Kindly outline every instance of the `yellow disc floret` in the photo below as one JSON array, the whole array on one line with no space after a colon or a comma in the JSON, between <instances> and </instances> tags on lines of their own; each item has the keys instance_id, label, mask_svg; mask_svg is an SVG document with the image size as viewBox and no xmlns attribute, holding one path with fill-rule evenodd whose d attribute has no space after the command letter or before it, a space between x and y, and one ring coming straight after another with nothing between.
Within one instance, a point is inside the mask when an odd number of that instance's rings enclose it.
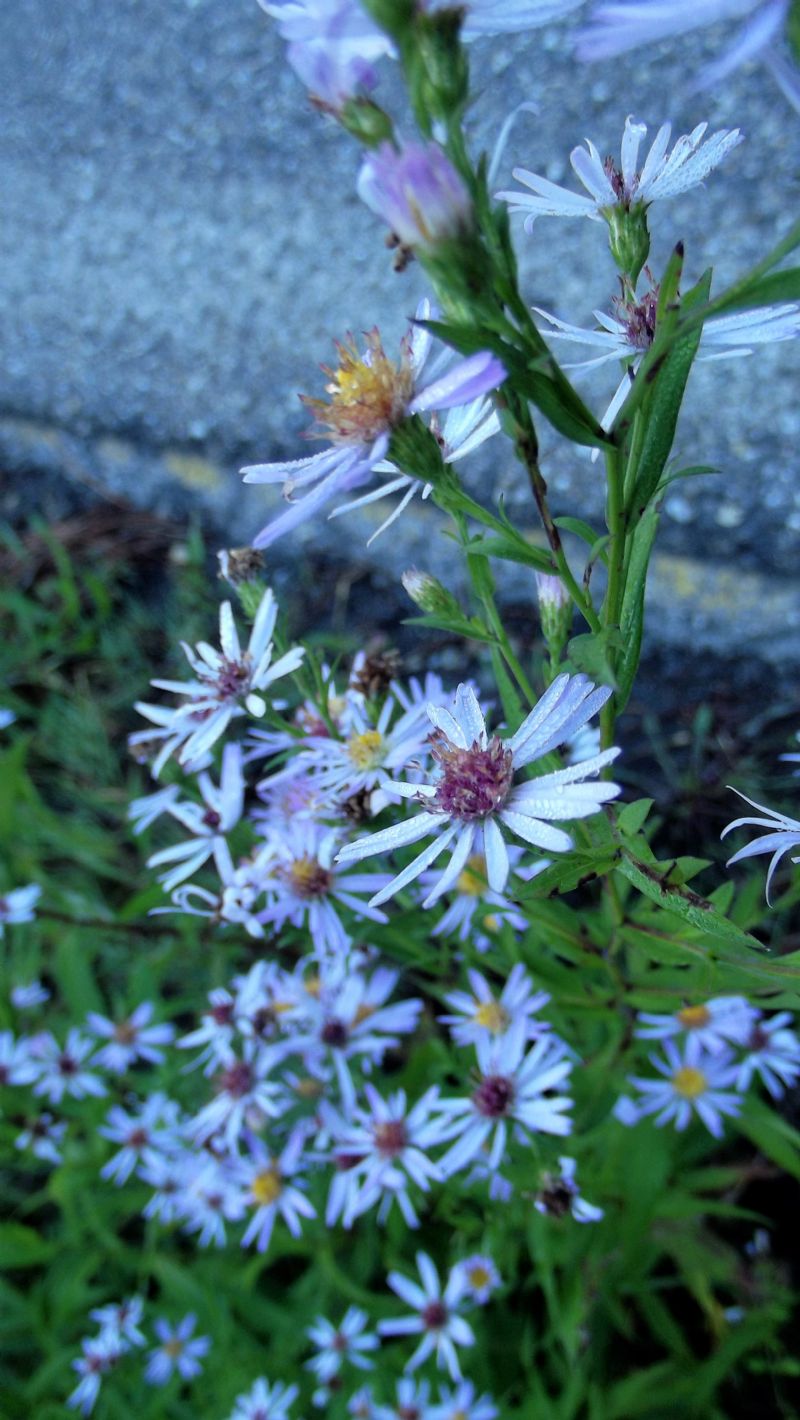
<instances>
[{"instance_id":1,"label":"yellow disc floret","mask_svg":"<svg viewBox=\"0 0 800 1420\"><path fill-rule=\"evenodd\" d=\"M688 1030L698 1029L708 1025L711 1020L711 1014L705 1005L686 1007L677 1012L677 1019L684 1028Z\"/></svg>"},{"instance_id":2,"label":"yellow disc floret","mask_svg":"<svg viewBox=\"0 0 800 1420\"><path fill-rule=\"evenodd\" d=\"M282 1190L282 1182L279 1169L274 1164L256 1174L251 1185L251 1190L254 1202L259 1206L268 1206L276 1201Z\"/></svg>"},{"instance_id":3,"label":"yellow disc floret","mask_svg":"<svg viewBox=\"0 0 800 1420\"><path fill-rule=\"evenodd\" d=\"M457 891L463 895L474 896L482 896L487 890L487 874L485 858L482 854L473 854L468 858L467 863L457 880Z\"/></svg>"},{"instance_id":4,"label":"yellow disc floret","mask_svg":"<svg viewBox=\"0 0 800 1420\"><path fill-rule=\"evenodd\" d=\"M689 1066L683 1066L672 1077L673 1089L686 1100L693 1100L701 1096L708 1088L707 1076L699 1069Z\"/></svg>"},{"instance_id":5,"label":"yellow disc floret","mask_svg":"<svg viewBox=\"0 0 800 1420\"><path fill-rule=\"evenodd\" d=\"M413 372L407 351L403 350L400 361L396 364L385 355L378 329L374 328L365 335L367 349L362 357L350 335L345 343L336 343L339 364L337 368L322 367L330 382L325 386L331 401L303 397L303 402L313 411L318 422L335 443L368 443L395 427L405 415L413 392Z\"/></svg>"},{"instance_id":6,"label":"yellow disc floret","mask_svg":"<svg viewBox=\"0 0 800 1420\"><path fill-rule=\"evenodd\" d=\"M502 1004L494 1000L490 1000L481 1003L472 1018L474 1023L487 1029L492 1034L498 1034L504 1031L510 1025L510 1016Z\"/></svg>"},{"instance_id":7,"label":"yellow disc floret","mask_svg":"<svg viewBox=\"0 0 800 1420\"><path fill-rule=\"evenodd\" d=\"M361 771L375 768L380 764L384 745L383 737L377 730L369 730L362 733L352 735L347 741L347 748L348 754L354 766Z\"/></svg>"}]
</instances>

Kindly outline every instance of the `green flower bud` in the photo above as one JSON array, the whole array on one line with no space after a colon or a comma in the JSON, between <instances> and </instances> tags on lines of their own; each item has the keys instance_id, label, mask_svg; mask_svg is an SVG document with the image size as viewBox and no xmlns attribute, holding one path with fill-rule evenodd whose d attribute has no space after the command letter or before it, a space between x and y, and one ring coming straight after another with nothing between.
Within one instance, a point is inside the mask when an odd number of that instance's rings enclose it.
<instances>
[{"instance_id":1,"label":"green flower bud","mask_svg":"<svg viewBox=\"0 0 800 1420\"><path fill-rule=\"evenodd\" d=\"M377 148L381 143L393 141L393 124L388 114L371 100L361 97L355 97L347 100L337 115L343 127L360 143L367 148Z\"/></svg>"},{"instance_id":2,"label":"green flower bud","mask_svg":"<svg viewBox=\"0 0 800 1420\"><path fill-rule=\"evenodd\" d=\"M647 221L647 208L645 203L640 202L628 207L622 203L601 209L609 227L609 244L614 261L622 274L630 279L634 287L639 275L648 258L650 247L650 236Z\"/></svg>"},{"instance_id":3,"label":"green flower bud","mask_svg":"<svg viewBox=\"0 0 800 1420\"><path fill-rule=\"evenodd\" d=\"M425 613L447 618L463 618L463 613L455 598L432 574L414 569L410 569L402 574L401 579L404 588L413 603Z\"/></svg>"},{"instance_id":4,"label":"green flower bud","mask_svg":"<svg viewBox=\"0 0 800 1420\"><path fill-rule=\"evenodd\" d=\"M254 620L264 594L266 565L264 555L260 550L248 546L244 547L222 550L217 555L220 567L219 576L226 581L235 589L244 613L250 621Z\"/></svg>"},{"instance_id":5,"label":"green flower bud","mask_svg":"<svg viewBox=\"0 0 800 1420\"><path fill-rule=\"evenodd\" d=\"M553 668L561 661L570 634L573 614L571 598L560 577L536 572L536 581L541 625L543 635Z\"/></svg>"}]
</instances>

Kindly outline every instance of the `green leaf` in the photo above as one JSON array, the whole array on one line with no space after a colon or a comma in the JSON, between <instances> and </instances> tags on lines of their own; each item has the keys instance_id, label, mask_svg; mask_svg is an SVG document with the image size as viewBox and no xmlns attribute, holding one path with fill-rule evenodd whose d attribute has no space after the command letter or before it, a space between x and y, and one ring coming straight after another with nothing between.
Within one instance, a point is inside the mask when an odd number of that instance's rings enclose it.
<instances>
[{"instance_id":1,"label":"green leaf","mask_svg":"<svg viewBox=\"0 0 800 1420\"><path fill-rule=\"evenodd\" d=\"M521 901L547 897L572 891L606 874L618 864L618 850L612 845L603 844L591 849L576 849L560 858L524 885L515 886L514 897Z\"/></svg>"},{"instance_id":2,"label":"green leaf","mask_svg":"<svg viewBox=\"0 0 800 1420\"><path fill-rule=\"evenodd\" d=\"M617 665L617 702L619 713L623 710L629 698L639 666L644 623L645 597L649 562L658 526L659 506L654 502L647 509L634 531L628 570L620 614L620 632L622 652Z\"/></svg>"},{"instance_id":3,"label":"green leaf","mask_svg":"<svg viewBox=\"0 0 800 1420\"><path fill-rule=\"evenodd\" d=\"M56 1251L56 1245L41 1237L35 1230L15 1221L0 1222L0 1269L26 1268L40 1265L50 1260Z\"/></svg>"},{"instance_id":4,"label":"green leaf","mask_svg":"<svg viewBox=\"0 0 800 1420\"><path fill-rule=\"evenodd\" d=\"M800 1133L785 1120L761 1101L750 1097L736 1121L738 1129L781 1169L800 1179Z\"/></svg>"},{"instance_id":5,"label":"green leaf","mask_svg":"<svg viewBox=\"0 0 800 1420\"><path fill-rule=\"evenodd\" d=\"M623 650L623 641L619 630L615 627L607 627L598 632L589 632L572 638L567 645L567 661L578 671L586 673L593 681L615 687L616 681L611 665L609 651Z\"/></svg>"},{"instance_id":6,"label":"green leaf","mask_svg":"<svg viewBox=\"0 0 800 1420\"><path fill-rule=\"evenodd\" d=\"M652 865L635 855L630 844L623 844L616 868L640 893L667 911L677 915L710 940L763 951L761 944L730 920L717 912L713 904L676 880L673 875L674 863Z\"/></svg>"},{"instance_id":7,"label":"green leaf","mask_svg":"<svg viewBox=\"0 0 800 1420\"><path fill-rule=\"evenodd\" d=\"M759 308L781 302L794 302L800 300L800 266L770 273L735 290L727 300L723 294L722 300L714 302L714 313L741 311Z\"/></svg>"},{"instance_id":8,"label":"green leaf","mask_svg":"<svg viewBox=\"0 0 800 1420\"><path fill-rule=\"evenodd\" d=\"M526 543L521 539L515 540L499 535L495 536L484 536L467 544L466 550L480 550L482 555L518 562L540 571L553 573L553 558L542 549Z\"/></svg>"},{"instance_id":9,"label":"green leaf","mask_svg":"<svg viewBox=\"0 0 800 1420\"><path fill-rule=\"evenodd\" d=\"M450 618L433 614L425 614L420 616L403 619L401 624L419 626L448 632L473 640L490 643L496 639L491 631L476 617Z\"/></svg>"},{"instance_id":10,"label":"green leaf","mask_svg":"<svg viewBox=\"0 0 800 1420\"><path fill-rule=\"evenodd\" d=\"M623 834L631 837L638 834L646 820L653 805L654 799L644 798L625 805L617 815L617 825Z\"/></svg>"}]
</instances>

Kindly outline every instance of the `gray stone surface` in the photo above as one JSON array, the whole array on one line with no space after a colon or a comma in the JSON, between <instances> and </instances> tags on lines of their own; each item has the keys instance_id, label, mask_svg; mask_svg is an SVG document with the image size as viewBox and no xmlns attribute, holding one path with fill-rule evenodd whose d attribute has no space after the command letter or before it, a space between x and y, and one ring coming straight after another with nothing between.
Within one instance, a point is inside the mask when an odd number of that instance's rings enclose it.
<instances>
[{"instance_id":1,"label":"gray stone surface","mask_svg":"<svg viewBox=\"0 0 800 1420\"><path fill-rule=\"evenodd\" d=\"M304 453L298 390L320 391L319 362L330 358L332 337L378 323L391 343L424 289L419 271L394 275L377 224L353 196L356 149L309 107L256 0L69 0L19 0L0 9L0 108L2 147L0 442L0 510L17 517L41 499L45 511L57 500L59 476L181 516L201 506L227 543L243 542L261 526L276 501L271 490L242 487L239 464ZM558 181L567 178L569 149L588 134L604 152L617 150L626 112L655 126L667 116L684 132L700 119L745 129L747 140L706 188L653 211L655 271L678 236L685 238L690 278L712 261L722 282L755 261L797 214L797 119L758 71L736 74L719 95L686 96L683 46L665 46L654 65L637 55L602 68L577 69L561 28L473 47L476 99L469 126L475 146L492 146L504 114L523 99L535 99L541 113L521 117L509 145L502 183L518 161ZM798 346L793 342L743 360L696 369L679 441L680 458L717 466L715 479L678 484L667 501L654 594L654 635L680 642L690 622L701 644L800 660L800 621L795 576L800 537ZM613 294L613 270L599 225L542 221L531 238L518 234L527 297L582 324ZM274 555L289 560L317 549L379 567L382 576L447 555L435 512L420 509L368 553L363 546L381 513L309 527ZM601 516L599 470L544 427L542 440L555 511ZM527 496L499 442L469 464L468 476L484 494L503 492L524 523L533 527ZM583 385L601 410L614 384L608 370ZM389 106L401 102L390 66L384 92Z\"/></svg>"}]
</instances>

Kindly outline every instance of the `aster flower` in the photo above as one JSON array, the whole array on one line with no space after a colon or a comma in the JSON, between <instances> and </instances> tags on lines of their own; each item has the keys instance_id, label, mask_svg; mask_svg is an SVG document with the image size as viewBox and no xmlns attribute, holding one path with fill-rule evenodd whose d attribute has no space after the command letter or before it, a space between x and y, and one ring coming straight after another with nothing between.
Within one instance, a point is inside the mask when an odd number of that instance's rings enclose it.
<instances>
[{"instance_id":1,"label":"aster flower","mask_svg":"<svg viewBox=\"0 0 800 1420\"><path fill-rule=\"evenodd\" d=\"M56 1121L53 1115L45 1111L38 1116L27 1121L24 1130L15 1138L15 1147L22 1150L29 1149L38 1159L54 1164L59 1164L62 1159L60 1148L67 1129L66 1121Z\"/></svg>"},{"instance_id":2,"label":"aster flower","mask_svg":"<svg viewBox=\"0 0 800 1420\"><path fill-rule=\"evenodd\" d=\"M225 987L212 989L208 996L210 1010L202 1016L199 1027L179 1039L177 1043L179 1049L192 1049L199 1046L203 1049L195 1064L206 1064L206 1073L212 1073L219 1065L233 1061L235 1057L233 1046L235 1031L234 1015L235 999L230 991Z\"/></svg>"},{"instance_id":3,"label":"aster flower","mask_svg":"<svg viewBox=\"0 0 800 1420\"><path fill-rule=\"evenodd\" d=\"M262 923L270 923L277 932L288 922L297 928L306 927L318 956L345 952L350 941L336 909L344 907L360 919L382 923L387 921L386 915L364 899L364 895L382 889L390 878L387 873L363 873L350 871L337 864L334 854L341 835L337 829L329 830L310 820L301 820L270 836L260 855L267 905L258 915Z\"/></svg>"},{"instance_id":4,"label":"aster flower","mask_svg":"<svg viewBox=\"0 0 800 1420\"><path fill-rule=\"evenodd\" d=\"M41 1066L34 1057L28 1040L24 1038L15 1041L12 1031L4 1030L0 1032L0 1086L16 1086L30 1084L37 1079L41 1071Z\"/></svg>"},{"instance_id":5,"label":"aster flower","mask_svg":"<svg viewBox=\"0 0 800 1420\"><path fill-rule=\"evenodd\" d=\"M431 249L441 242L457 238L469 231L474 223L472 201L466 184L438 143L404 143L399 149L393 144L385 142L366 156L359 174L356 191L363 202L385 222L404 247Z\"/></svg>"},{"instance_id":6,"label":"aster flower","mask_svg":"<svg viewBox=\"0 0 800 1420\"><path fill-rule=\"evenodd\" d=\"M381 1200L379 1222L385 1220L392 1202L396 1199L407 1225L414 1229L420 1224L407 1191L410 1180L426 1193L431 1182L439 1179L439 1168L428 1156L429 1150L447 1139L446 1130L435 1110L438 1099L438 1087L431 1087L409 1110L404 1090L397 1091L385 1098L369 1082L363 1087L368 1108L356 1106L346 1118L329 1106L323 1106L322 1116L326 1134L330 1135L333 1160L336 1170L331 1183L325 1221L331 1226L341 1214L344 1227L349 1228L355 1220Z\"/></svg>"},{"instance_id":7,"label":"aster flower","mask_svg":"<svg viewBox=\"0 0 800 1420\"><path fill-rule=\"evenodd\" d=\"M492 1258L482 1255L474 1255L456 1264L456 1269L460 1271L465 1294L480 1306L487 1303L491 1295L501 1284L501 1279Z\"/></svg>"},{"instance_id":8,"label":"aster flower","mask_svg":"<svg viewBox=\"0 0 800 1420\"><path fill-rule=\"evenodd\" d=\"M250 466L242 471L246 483L283 483L285 496L292 500L297 489L307 490L290 508L260 532L253 542L255 547L265 547L310 517L334 497L364 485L387 454L392 433L411 415L463 405L497 388L507 376L504 368L490 352L480 352L450 365L446 373L420 389L422 371L430 352L433 337L420 325L415 323L403 339L397 364L386 356L377 327L365 335L366 349L360 354L351 335L345 344L337 344L339 367L324 369L330 380L326 388L331 401L303 398L322 428L328 431L332 443L320 453L298 461ZM422 301L417 311L416 321L428 320L433 313L429 301Z\"/></svg>"},{"instance_id":9,"label":"aster flower","mask_svg":"<svg viewBox=\"0 0 800 1420\"><path fill-rule=\"evenodd\" d=\"M490 1395L478 1396L472 1381L461 1381L454 1390L444 1387L440 1387L439 1402L427 1412L427 1420L495 1420L499 1413Z\"/></svg>"},{"instance_id":10,"label":"aster flower","mask_svg":"<svg viewBox=\"0 0 800 1420\"><path fill-rule=\"evenodd\" d=\"M4 894L0 894L0 941L3 937L5 925L26 923L34 920L36 904L41 894L41 887L35 884L31 884L25 887L14 889Z\"/></svg>"},{"instance_id":11,"label":"aster flower","mask_svg":"<svg viewBox=\"0 0 800 1420\"><path fill-rule=\"evenodd\" d=\"M518 962L512 969L498 998L487 980L478 970L469 969L467 974L471 990L450 993L443 998L454 1014L440 1016L438 1020L451 1027L451 1035L458 1045L469 1046L483 1040L501 1037L512 1027L521 1026L528 1038L534 1038L549 1029L549 1024L535 1019L536 1013L551 1000L547 992L535 992L533 982L522 964Z\"/></svg>"},{"instance_id":12,"label":"aster flower","mask_svg":"<svg viewBox=\"0 0 800 1420\"><path fill-rule=\"evenodd\" d=\"M319 105L338 113L347 101L362 92L371 90L377 82L376 61L394 52L390 39L371 19L356 0L286 0L282 3L259 0L261 7L277 21L281 37L288 42L287 59Z\"/></svg>"},{"instance_id":13,"label":"aster flower","mask_svg":"<svg viewBox=\"0 0 800 1420\"><path fill-rule=\"evenodd\" d=\"M435 1352L438 1366L446 1366L453 1380L461 1380L461 1372L456 1348L474 1346L475 1338L470 1326L458 1312L464 1298L463 1277L457 1269L452 1270L443 1291L435 1265L428 1255L421 1251L415 1256L421 1285L397 1272L391 1272L387 1279L390 1287L413 1311L413 1316L380 1321L377 1328L381 1335L392 1336L421 1334L422 1340L405 1367L406 1374L413 1371Z\"/></svg>"},{"instance_id":14,"label":"aster flower","mask_svg":"<svg viewBox=\"0 0 800 1420\"><path fill-rule=\"evenodd\" d=\"M304 1142L303 1131L294 1130L280 1156L272 1156L256 1135L248 1139L248 1156L242 1163L240 1176L247 1191L247 1203L254 1211L242 1238L242 1246L248 1246L255 1241L257 1252L264 1253L269 1246L275 1221L278 1215L282 1217L293 1237L299 1237L302 1230L301 1218L314 1218L317 1212L304 1193L304 1181L297 1176Z\"/></svg>"},{"instance_id":15,"label":"aster flower","mask_svg":"<svg viewBox=\"0 0 800 1420\"><path fill-rule=\"evenodd\" d=\"M346 736L340 739L329 736L309 737L299 755L290 765L303 764L313 775L313 782L322 794L335 801L369 793L371 799L382 800L386 796L372 794L387 776L407 767L427 750L427 725L424 705L414 701L398 715L398 702L392 694L386 696L377 718L370 716L365 706L353 706Z\"/></svg>"},{"instance_id":16,"label":"aster flower","mask_svg":"<svg viewBox=\"0 0 800 1420\"><path fill-rule=\"evenodd\" d=\"M113 1369L129 1346L118 1336L109 1333L80 1341L83 1355L72 1362L73 1369L77 1371L81 1378L78 1385L66 1400L67 1407L81 1411L81 1415L88 1416L92 1411L99 1395L103 1376Z\"/></svg>"},{"instance_id":17,"label":"aster flower","mask_svg":"<svg viewBox=\"0 0 800 1420\"><path fill-rule=\"evenodd\" d=\"M473 853L454 884L452 901L442 917L431 930L431 936L454 934L461 943L469 942L478 952L488 952L494 944L502 925L507 924L517 932L525 930L528 922L507 893L496 892L488 887L486 861L482 853ZM525 850L515 845L507 845L511 875L528 882L549 865L549 860L543 859L533 865L519 866ZM436 869L422 873L419 880L424 898L438 880ZM599 753L599 742L591 753Z\"/></svg>"},{"instance_id":18,"label":"aster flower","mask_svg":"<svg viewBox=\"0 0 800 1420\"><path fill-rule=\"evenodd\" d=\"M649 48L660 40L685 34L727 19L745 21L719 58L699 69L694 87L714 88L743 64L758 59L764 63L791 104L800 109L800 76L795 65L787 59L782 41L789 8L788 0L609 0L601 0L590 13L588 26L577 35L576 53L580 59L589 62L606 60L639 47Z\"/></svg>"},{"instance_id":19,"label":"aster flower","mask_svg":"<svg viewBox=\"0 0 800 1420\"><path fill-rule=\"evenodd\" d=\"M573 1067L564 1045L556 1036L544 1035L526 1052L526 1028L519 1022L499 1039L485 1038L478 1041L476 1049L480 1079L469 1098L443 1099L439 1109L451 1119L450 1136L457 1139L439 1163L445 1177L455 1173L480 1156L491 1139L488 1163L490 1169L500 1168L506 1151L509 1125L518 1140L526 1144L535 1133L567 1135L573 1125L566 1112L573 1106L568 1095L553 1093L565 1083Z\"/></svg>"},{"instance_id":20,"label":"aster flower","mask_svg":"<svg viewBox=\"0 0 800 1420\"><path fill-rule=\"evenodd\" d=\"M299 1388L295 1385L287 1385L283 1382L269 1383L263 1378L257 1378L249 1392L237 1397L231 1414L227 1420L287 1420L289 1410L298 1394Z\"/></svg>"},{"instance_id":21,"label":"aster flower","mask_svg":"<svg viewBox=\"0 0 800 1420\"><path fill-rule=\"evenodd\" d=\"M183 1380L192 1380L203 1371L200 1360L210 1348L211 1340L208 1336L193 1337L197 1318L190 1312L174 1327L161 1317L155 1321L155 1328L160 1344L150 1352L145 1372L145 1379L150 1385L165 1385L176 1370Z\"/></svg>"},{"instance_id":22,"label":"aster flower","mask_svg":"<svg viewBox=\"0 0 800 1420\"><path fill-rule=\"evenodd\" d=\"M751 857L767 853L772 853L766 880L766 899L770 902L770 888L773 876L782 857L793 848L800 846L800 822L760 804L734 789L740 798L758 810L764 817L743 816L729 823L721 834L722 838L738 827L765 827L768 831L737 851L727 862L727 866ZM791 858L792 863L800 863L800 854Z\"/></svg>"},{"instance_id":23,"label":"aster flower","mask_svg":"<svg viewBox=\"0 0 800 1420\"><path fill-rule=\"evenodd\" d=\"M105 1306L91 1310L89 1314L91 1319L97 1322L102 1335L119 1337L133 1346L142 1346L146 1344L146 1339L139 1327L144 1308L144 1301L140 1296L134 1296L122 1302Z\"/></svg>"},{"instance_id":24,"label":"aster flower","mask_svg":"<svg viewBox=\"0 0 800 1420\"><path fill-rule=\"evenodd\" d=\"M246 1211L246 1200L239 1178L234 1154L223 1154L218 1157L186 1151L181 1157L182 1186L177 1198L178 1213L183 1229L188 1233L196 1233L199 1246L204 1248L213 1245L222 1249L227 1243L226 1223L239 1223Z\"/></svg>"},{"instance_id":25,"label":"aster flower","mask_svg":"<svg viewBox=\"0 0 800 1420\"><path fill-rule=\"evenodd\" d=\"M259 718L266 711L266 702L262 693L281 677L298 669L304 655L303 648L296 646L273 662L272 638L277 616L277 606L271 589L266 589L255 617L246 649L242 649L230 603L223 602L220 609L220 651L203 641L193 648L182 642L182 647L196 678L190 682L154 680L154 687L187 697L186 702L172 712L171 732L183 743L179 755L180 762L186 764L209 750L224 733L233 717L246 713Z\"/></svg>"},{"instance_id":26,"label":"aster flower","mask_svg":"<svg viewBox=\"0 0 800 1420\"><path fill-rule=\"evenodd\" d=\"M761 1013L742 997L732 996L715 998L701 1004L683 1007L673 1014L638 1013L635 1034L638 1038L656 1040L678 1037L685 1033L694 1037L702 1048L713 1053L728 1050L731 1044L744 1045Z\"/></svg>"},{"instance_id":27,"label":"aster flower","mask_svg":"<svg viewBox=\"0 0 800 1420\"><path fill-rule=\"evenodd\" d=\"M282 1086L268 1076L279 1058L274 1049L261 1046L254 1040L244 1041L241 1058L231 1054L215 1078L215 1098L190 1122L189 1131L195 1140L206 1142L220 1133L228 1150L237 1149L244 1124L249 1117L272 1118L280 1116L286 1106Z\"/></svg>"},{"instance_id":28,"label":"aster flower","mask_svg":"<svg viewBox=\"0 0 800 1420\"><path fill-rule=\"evenodd\" d=\"M245 786L242 767L242 750L238 744L228 744L224 747L219 788L206 772L200 773L196 781L204 803L173 801L167 807L167 812L187 829L191 835L188 840L157 851L148 858L147 867L171 866L158 877L167 893L197 871L213 856L220 876L231 877L234 869L226 838L240 820L243 812Z\"/></svg>"},{"instance_id":29,"label":"aster flower","mask_svg":"<svg viewBox=\"0 0 800 1420\"><path fill-rule=\"evenodd\" d=\"M33 1009L43 1004L50 999L50 991L41 982L38 978L33 978L30 982L18 984L12 987L10 995L12 1003L17 1010L28 1010Z\"/></svg>"},{"instance_id":30,"label":"aster flower","mask_svg":"<svg viewBox=\"0 0 800 1420\"><path fill-rule=\"evenodd\" d=\"M106 1095L106 1086L84 1065L94 1048L94 1042L81 1034L77 1028L71 1028L64 1046L60 1046L54 1037L48 1032L39 1037L37 1053L40 1065L39 1078L33 1089L36 1095L45 1095L51 1104L59 1104L66 1094L80 1100L88 1095L98 1097Z\"/></svg>"},{"instance_id":31,"label":"aster flower","mask_svg":"<svg viewBox=\"0 0 800 1420\"><path fill-rule=\"evenodd\" d=\"M660 128L642 166L638 167L640 145L648 127L628 117L625 123L619 168L610 160L604 162L593 143L586 139L587 149L576 147L570 155L571 166L590 196L579 195L521 167L514 168L513 177L532 191L527 193L516 190L498 192L497 198L508 203L511 211L525 214L525 231L530 231L536 218L542 216L585 217L594 220L607 220L607 214L617 208L629 209L678 195L701 183L743 138L739 130L720 130L704 140L708 124L702 122L691 133L678 139L671 153L667 154L672 126L667 123Z\"/></svg>"},{"instance_id":32,"label":"aster flower","mask_svg":"<svg viewBox=\"0 0 800 1420\"><path fill-rule=\"evenodd\" d=\"M143 1101L137 1113L133 1115L119 1105L112 1106L107 1115L105 1123L98 1128L98 1133L103 1137L123 1147L101 1168L101 1176L120 1186L125 1184L139 1162L144 1150L149 1147L167 1147L175 1134L178 1112L178 1106L161 1092L157 1092Z\"/></svg>"},{"instance_id":33,"label":"aster flower","mask_svg":"<svg viewBox=\"0 0 800 1420\"><path fill-rule=\"evenodd\" d=\"M679 1131L685 1129L695 1113L715 1138L723 1137L723 1116L736 1116L741 1109L741 1098L728 1087L736 1087L738 1068L729 1052L706 1053L696 1037L689 1035L681 1051L674 1041L666 1039L664 1046L665 1058L651 1056L650 1061L661 1077L657 1079L632 1077L631 1082L641 1093L638 1099L622 1098L614 1108L615 1117L627 1125L634 1125L641 1119L652 1114L658 1127L672 1120Z\"/></svg>"},{"instance_id":34,"label":"aster flower","mask_svg":"<svg viewBox=\"0 0 800 1420\"><path fill-rule=\"evenodd\" d=\"M126 1019L115 1022L94 1012L88 1012L86 1020L87 1026L97 1036L108 1041L97 1053L94 1059L95 1063L114 1073L123 1074L139 1059L152 1064L162 1063L165 1054L160 1047L169 1044L175 1037L175 1028L169 1023L150 1025L154 1007L151 1002L141 1002Z\"/></svg>"},{"instance_id":35,"label":"aster flower","mask_svg":"<svg viewBox=\"0 0 800 1420\"><path fill-rule=\"evenodd\" d=\"M589 1203L581 1196L576 1180L577 1165L575 1160L567 1156L560 1156L558 1160L560 1174L545 1173L541 1180L534 1206L540 1213L549 1216L561 1217L569 1211L576 1222L585 1223L599 1221L604 1215L603 1209Z\"/></svg>"},{"instance_id":36,"label":"aster flower","mask_svg":"<svg viewBox=\"0 0 800 1420\"><path fill-rule=\"evenodd\" d=\"M313 1326L306 1329L306 1334L316 1347L317 1353L305 1364L323 1384L329 1382L340 1370L345 1360L360 1370L373 1369L374 1362L362 1353L376 1350L379 1346L378 1336L366 1330L369 1319L366 1313L359 1308L351 1305L337 1327L323 1317L317 1317Z\"/></svg>"},{"instance_id":37,"label":"aster flower","mask_svg":"<svg viewBox=\"0 0 800 1420\"><path fill-rule=\"evenodd\" d=\"M788 1027L794 1022L791 1013L783 1010L768 1020L756 1020L745 1044L746 1053L739 1066L735 1087L742 1092L747 1090L755 1077L760 1078L774 1099L782 1098L786 1088L794 1086L800 1076L800 1042L796 1033Z\"/></svg>"},{"instance_id":38,"label":"aster flower","mask_svg":"<svg viewBox=\"0 0 800 1420\"><path fill-rule=\"evenodd\" d=\"M405 1376L396 1382L396 1404L377 1404L371 1411L368 1420L427 1420L430 1391L430 1384L427 1380L415 1381L411 1376Z\"/></svg>"},{"instance_id":39,"label":"aster flower","mask_svg":"<svg viewBox=\"0 0 800 1420\"><path fill-rule=\"evenodd\" d=\"M551 822L588 817L620 792L619 786L606 782L588 785L585 781L615 759L620 750L611 748L585 762L515 784L514 774L560 745L602 707L611 692L607 687L595 688L584 675L558 677L511 738L489 737L482 711L470 686L460 685L451 711L431 704L427 712L434 727L431 752L439 767L439 776L432 784L391 783L392 792L420 803L424 811L408 820L341 848L338 859L347 863L433 837L434 841L370 901L381 904L420 875L452 844L452 859L422 904L427 908L454 885L474 851L483 851L490 888L502 893L510 871L507 848L499 824L536 847L551 852L566 852L574 846L569 835Z\"/></svg>"}]
</instances>

